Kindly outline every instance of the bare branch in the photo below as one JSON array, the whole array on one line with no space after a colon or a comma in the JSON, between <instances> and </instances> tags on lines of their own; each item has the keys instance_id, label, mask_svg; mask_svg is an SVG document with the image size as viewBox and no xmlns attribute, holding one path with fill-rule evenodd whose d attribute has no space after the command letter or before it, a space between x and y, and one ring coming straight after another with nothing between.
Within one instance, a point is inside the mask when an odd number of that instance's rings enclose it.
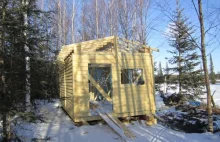
<instances>
[{"instance_id":1,"label":"bare branch","mask_svg":"<svg viewBox=\"0 0 220 142\"><path fill-rule=\"evenodd\" d=\"M193 5L195 10L198 17L199 19L199 13L193 0L192 1Z\"/></svg>"}]
</instances>

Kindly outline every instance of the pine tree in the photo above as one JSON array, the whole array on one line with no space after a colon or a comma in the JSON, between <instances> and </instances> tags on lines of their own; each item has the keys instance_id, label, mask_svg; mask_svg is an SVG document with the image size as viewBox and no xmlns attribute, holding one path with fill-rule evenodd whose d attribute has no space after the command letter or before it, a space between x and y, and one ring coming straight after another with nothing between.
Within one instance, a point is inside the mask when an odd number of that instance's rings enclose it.
<instances>
[{"instance_id":1,"label":"pine tree","mask_svg":"<svg viewBox=\"0 0 220 142\"><path fill-rule=\"evenodd\" d=\"M178 1L177 2L177 8L175 14L175 18L173 23L170 28L171 28L171 31L170 44L173 48L174 49L168 52L174 55L173 56L173 57L168 60L170 64L175 65L177 65L169 69L171 70L178 73L179 90L179 94L183 93L182 92L182 88L187 89L193 88L194 89L199 89L200 87L201 79L199 75L201 71L200 70L196 70L196 68L199 64L198 59L200 58L199 57L196 52L196 46L191 36L193 34L193 30L191 26L188 23L187 18L183 17L183 9L180 9Z\"/></svg>"},{"instance_id":2,"label":"pine tree","mask_svg":"<svg viewBox=\"0 0 220 142\"><path fill-rule=\"evenodd\" d=\"M216 82L216 75L215 75L213 62L211 54L210 55L210 79L212 84L215 84Z\"/></svg>"}]
</instances>

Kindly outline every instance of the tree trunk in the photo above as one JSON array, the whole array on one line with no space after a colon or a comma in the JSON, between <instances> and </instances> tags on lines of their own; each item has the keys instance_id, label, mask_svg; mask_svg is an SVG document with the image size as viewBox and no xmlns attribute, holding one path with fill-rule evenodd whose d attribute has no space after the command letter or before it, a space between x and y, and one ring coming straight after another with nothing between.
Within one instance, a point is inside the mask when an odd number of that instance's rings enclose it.
<instances>
[{"instance_id":1,"label":"tree trunk","mask_svg":"<svg viewBox=\"0 0 220 142\"><path fill-rule=\"evenodd\" d=\"M10 139L10 127L9 120L9 116L7 112L3 112L3 142L8 142Z\"/></svg>"},{"instance_id":2,"label":"tree trunk","mask_svg":"<svg viewBox=\"0 0 220 142\"><path fill-rule=\"evenodd\" d=\"M0 30L1 30L0 35L0 68L0 93L1 97L0 97L2 100L1 99L2 105L1 103L1 108L3 108L3 110L0 110L2 112L3 128L3 141L8 142L10 138L10 130L8 118L8 110L5 108L8 108L4 105L8 102L5 101L7 96L7 87L5 79L5 67L4 56L5 36L5 28L4 23L5 19L5 15L7 3L6 1L3 1L2 5L0 5L2 10L2 26Z\"/></svg>"},{"instance_id":3,"label":"tree trunk","mask_svg":"<svg viewBox=\"0 0 220 142\"><path fill-rule=\"evenodd\" d=\"M62 17L61 6L61 0L58 0L57 4L58 6L58 23L57 21L58 25L58 46L56 50L59 50L61 48L62 42L61 43L62 39L62 20L61 15Z\"/></svg>"},{"instance_id":4,"label":"tree trunk","mask_svg":"<svg viewBox=\"0 0 220 142\"><path fill-rule=\"evenodd\" d=\"M65 46L66 42L66 33L67 29L66 20L66 0L62 0L63 2L63 12L62 21L62 25L63 39L63 43Z\"/></svg>"},{"instance_id":5,"label":"tree trunk","mask_svg":"<svg viewBox=\"0 0 220 142\"><path fill-rule=\"evenodd\" d=\"M98 5L98 1L96 0L95 3L95 7L96 11L95 9L96 13L96 33L98 39L99 37L99 18Z\"/></svg>"},{"instance_id":6,"label":"tree trunk","mask_svg":"<svg viewBox=\"0 0 220 142\"><path fill-rule=\"evenodd\" d=\"M181 63L180 59L181 61L181 55L179 50L179 56L178 67L179 77L179 81L178 79L179 83L179 94L182 94L182 74Z\"/></svg>"},{"instance_id":7,"label":"tree trunk","mask_svg":"<svg viewBox=\"0 0 220 142\"><path fill-rule=\"evenodd\" d=\"M200 29L201 35L201 48L202 56L203 66L205 77L205 81L207 93L207 103L208 119L208 130L209 132L213 132L213 121L212 116L211 99L211 95L209 79L209 75L207 67L206 51L205 46L205 41L204 24L203 17L202 4L202 0L198 0L199 14Z\"/></svg>"},{"instance_id":8,"label":"tree trunk","mask_svg":"<svg viewBox=\"0 0 220 142\"><path fill-rule=\"evenodd\" d=\"M25 8L25 11L23 12L24 22L25 29L23 33L25 40L24 44L25 54L26 52L25 56L26 74L26 94L25 98L26 110L29 111L30 109L30 62L29 51L29 47L27 45L27 33L28 21L27 8L29 4L29 0L22 0L22 4Z\"/></svg>"},{"instance_id":9,"label":"tree trunk","mask_svg":"<svg viewBox=\"0 0 220 142\"><path fill-rule=\"evenodd\" d=\"M74 30L75 26L75 15L76 11L75 6L76 8L75 3L76 5L75 0L73 0L72 3L73 3L72 6L72 16L71 23L72 21L71 30L72 37L71 35L72 41L73 44L74 42L74 38L75 34Z\"/></svg>"}]
</instances>

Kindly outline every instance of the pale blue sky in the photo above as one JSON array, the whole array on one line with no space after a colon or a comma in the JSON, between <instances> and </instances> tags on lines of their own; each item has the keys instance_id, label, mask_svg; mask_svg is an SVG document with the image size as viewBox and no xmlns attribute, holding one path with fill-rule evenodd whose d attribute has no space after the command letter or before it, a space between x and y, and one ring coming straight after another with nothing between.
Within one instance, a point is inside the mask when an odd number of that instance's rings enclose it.
<instances>
[{"instance_id":1,"label":"pale blue sky","mask_svg":"<svg viewBox=\"0 0 220 142\"><path fill-rule=\"evenodd\" d=\"M151 28L148 43L150 46L158 48L161 51L157 53L155 51L154 54L154 61L157 61L157 67L159 62L163 63L162 64L162 67L165 68L166 62L165 58L172 56L167 53L167 50L173 49L169 45L168 41L165 37L164 33L168 30L167 25L172 22L171 21L168 17L172 17L173 12L171 11L174 11L176 7L176 0L157 0L152 3L153 7L150 11L149 13L150 15L150 19L157 17L155 21L154 27ZM207 55L211 52L214 65L214 69L216 73L220 71L220 56L220 22L220 0L204 0L203 7L205 23L205 27L206 31L210 26L211 21L213 23L214 28L210 30L206 36L207 51ZM199 38L199 22L193 5L191 1L192 0L180 0L180 4L183 9L184 7L184 12L183 10L184 15L188 17L189 19L188 21L194 26L195 34L196 37ZM219 8L219 14L217 14L216 8ZM197 5L197 0L194 0L196 7ZM207 56L208 62L208 66L209 64L209 56ZM216 29L215 25L219 25ZM160 3L161 7L157 5ZM197 52L200 54L200 51ZM206 15L209 14L211 15Z\"/></svg>"},{"instance_id":2,"label":"pale blue sky","mask_svg":"<svg viewBox=\"0 0 220 142\"><path fill-rule=\"evenodd\" d=\"M161 52L155 52L153 53L154 57L154 61L157 61L157 67L159 62L163 63L162 64L162 67L165 68L166 62L165 58L168 57L168 59L171 55L167 53L167 50L169 50L173 48L169 46L168 39L166 39L164 34L168 30L167 26L171 23L170 17L172 18L173 15L176 8L176 0L151 0L151 5L148 17L148 21L151 21L150 24L151 25L149 30L147 31L149 35L148 40L148 45L152 47L158 48ZM207 55L212 54L212 57L214 65L214 69L215 73L220 72L220 59L219 60L220 53L220 0L201 0L204 2L203 5L204 19L205 23L205 27L206 31L210 26L210 23L213 23L213 27L206 35L206 42L207 46L206 47ZM179 0L181 8L184 8L183 14L190 19L187 21L192 23L190 24L194 27L195 33L195 37L199 39L200 34L199 31L199 23L198 18L191 0ZM199 0L193 0L195 4L197 8L197 1ZM209 64L209 56L207 56L208 66ZM215 27L215 25L219 25L219 26ZM200 51L198 51L198 54L200 54Z\"/></svg>"}]
</instances>

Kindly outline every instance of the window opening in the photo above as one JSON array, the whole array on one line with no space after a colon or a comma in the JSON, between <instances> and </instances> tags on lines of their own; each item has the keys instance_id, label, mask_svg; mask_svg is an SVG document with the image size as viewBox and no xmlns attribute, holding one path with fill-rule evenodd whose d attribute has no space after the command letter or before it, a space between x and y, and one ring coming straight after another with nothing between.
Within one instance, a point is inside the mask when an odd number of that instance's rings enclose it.
<instances>
[{"instance_id":1,"label":"window opening","mask_svg":"<svg viewBox=\"0 0 220 142\"><path fill-rule=\"evenodd\" d=\"M132 84L141 85L145 84L144 80L143 79L143 69L122 69L121 72L121 84Z\"/></svg>"}]
</instances>

